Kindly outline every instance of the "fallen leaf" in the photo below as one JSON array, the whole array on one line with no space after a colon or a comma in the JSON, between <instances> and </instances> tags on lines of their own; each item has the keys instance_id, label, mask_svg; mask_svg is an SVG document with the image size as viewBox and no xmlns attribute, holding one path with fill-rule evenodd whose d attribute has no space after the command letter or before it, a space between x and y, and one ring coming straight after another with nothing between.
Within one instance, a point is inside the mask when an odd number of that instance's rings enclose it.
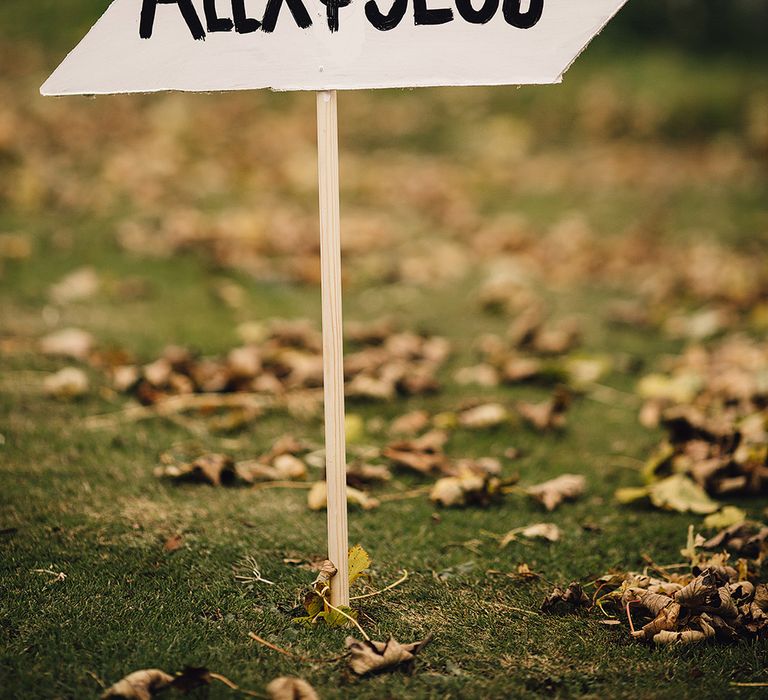
<instances>
[{"instance_id":1,"label":"fallen leaf","mask_svg":"<svg viewBox=\"0 0 768 700\"><path fill-rule=\"evenodd\" d=\"M356 545L349 549L348 560L349 581L350 585L363 575L368 570L372 563L371 557L361 545Z\"/></svg>"},{"instance_id":2,"label":"fallen leaf","mask_svg":"<svg viewBox=\"0 0 768 700\"><path fill-rule=\"evenodd\" d=\"M159 669L148 669L134 672L126 676L106 690L100 697L104 700L149 700L152 696L169 687L175 678Z\"/></svg>"},{"instance_id":3,"label":"fallen leaf","mask_svg":"<svg viewBox=\"0 0 768 700\"><path fill-rule=\"evenodd\" d=\"M691 512L699 514L707 514L715 512L720 508L719 504L708 496L705 491L688 477L683 474L675 474L649 486L648 490L651 501L658 508L680 512Z\"/></svg>"},{"instance_id":4,"label":"fallen leaf","mask_svg":"<svg viewBox=\"0 0 768 700\"><path fill-rule=\"evenodd\" d=\"M234 460L226 455L212 453L200 456L191 463L178 465L172 464L159 467L155 469L155 476L170 478L179 481L188 481L206 483L216 486L228 486L234 484L238 477L237 471Z\"/></svg>"},{"instance_id":5,"label":"fallen leaf","mask_svg":"<svg viewBox=\"0 0 768 700\"><path fill-rule=\"evenodd\" d=\"M541 431L562 429L566 422L566 413L571 401L571 394L566 390L561 388L556 391L552 398L541 403L520 402L517 406L518 413L534 427Z\"/></svg>"},{"instance_id":6,"label":"fallen leaf","mask_svg":"<svg viewBox=\"0 0 768 700\"><path fill-rule=\"evenodd\" d=\"M493 366L487 363L483 363L474 366L466 367L457 370L454 375L454 381L460 385L476 385L486 387L497 387L500 381L499 371Z\"/></svg>"},{"instance_id":7,"label":"fallen leaf","mask_svg":"<svg viewBox=\"0 0 768 700\"><path fill-rule=\"evenodd\" d=\"M421 650L428 643L429 638L422 641L403 645L391 637L387 642L367 641L360 641L350 636L346 640L345 644L350 654L349 665L356 675L364 675L388 670L403 665L410 665Z\"/></svg>"},{"instance_id":8,"label":"fallen leaf","mask_svg":"<svg viewBox=\"0 0 768 700\"><path fill-rule=\"evenodd\" d=\"M560 505L563 501L576 499L584 493L586 482L584 475L572 474L565 474L556 478L527 488L527 493L543 505L548 511L552 511Z\"/></svg>"},{"instance_id":9,"label":"fallen leaf","mask_svg":"<svg viewBox=\"0 0 768 700\"><path fill-rule=\"evenodd\" d=\"M87 375L82 369L74 367L68 367L62 369L55 373L46 377L44 381L44 387L46 394L55 398L65 400L69 400L81 397L87 394L90 387L90 383Z\"/></svg>"},{"instance_id":10,"label":"fallen leaf","mask_svg":"<svg viewBox=\"0 0 768 700\"><path fill-rule=\"evenodd\" d=\"M443 451L443 447L448 437L444 431L433 430L418 438L408 441L393 442L384 449L383 456L391 460L395 465L408 468L423 474L427 474L437 471L445 471L448 466L448 461Z\"/></svg>"},{"instance_id":11,"label":"fallen leaf","mask_svg":"<svg viewBox=\"0 0 768 700\"><path fill-rule=\"evenodd\" d=\"M423 410L417 410L403 415L394 420L390 426L389 432L394 435L401 435L412 436L416 435L428 427L429 423L429 414Z\"/></svg>"},{"instance_id":12,"label":"fallen leaf","mask_svg":"<svg viewBox=\"0 0 768 700\"><path fill-rule=\"evenodd\" d=\"M510 531L500 538L500 547L504 548L509 544L517 539L521 536L527 539L542 539L551 542L556 542L560 540L562 532L557 525L550 523L537 523Z\"/></svg>"},{"instance_id":13,"label":"fallen leaf","mask_svg":"<svg viewBox=\"0 0 768 700\"><path fill-rule=\"evenodd\" d=\"M471 408L461 412L458 416L458 422L461 427L472 429L484 429L496 427L503 424L509 420L510 415L506 408L502 405L498 403L488 403Z\"/></svg>"},{"instance_id":14,"label":"fallen leaf","mask_svg":"<svg viewBox=\"0 0 768 700\"><path fill-rule=\"evenodd\" d=\"M360 486L375 483L384 483L392 480L392 475L389 468L385 465L371 464L358 460L354 460L348 465L347 474L347 480L349 485L356 488Z\"/></svg>"},{"instance_id":15,"label":"fallen leaf","mask_svg":"<svg viewBox=\"0 0 768 700\"><path fill-rule=\"evenodd\" d=\"M323 510L327 508L327 484L324 480L314 483L308 494L307 503L310 510L317 511ZM347 486L346 489L347 500L348 504L354 505L358 506L364 510L371 510L376 508L381 504L377 499L360 490Z\"/></svg>"},{"instance_id":16,"label":"fallen leaf","mask_svg":"<svg viewBox=\"0 0 768 700\"><path fill-rule=\"evenodd\" d=\"M50 334L44 337L41 341L41 352L46 355L70 357L74 359L83 360L87 359L93 349L95 343L93 335L86 331L74 328L67 328Z\"/></svg>"},{"instance_id":17,"label":"fallen leaf","mask_svg":"<svg viewBox=\"0 0 768 700\"><path fill-rule=\"evenodd\" d=\"M619 489L615 492L615 497L619 503L629 504L648 499L657 508L685 513L709 514L714 513L720 509L720 504L710 498L704 490L692 480L684 474L678 473L644 487L631 487Z\"/></svg>"},{"instance_id":18,"label":"fallen leaf","mask_svg":"<svg viewBox=\"0 0 768 700\"><path fill-rule=\"evenodd\" d=\"M710 514L704 519L703 524L704 528L711 530L721 530L743 523L747 517L747 513L743 510L734 506L725 506L715 513Z\"/></svg>"},{"instance_id":19,"label":"fallen leaf","mask_svg":"<svg viewBox=\"0 0 768 700\"><path fill-rule=\"evenodd\" d=\"M559 587L555 587L551 593L546 597L541 606L541 610L546 613L563 612L572 612L582 606L589 604L590 600L583 591L581 585L577 582L571 582L565 590Z\"/></svg>"},{"instance_id":20,"label":"fallen leaf","mask_svg":"<svg viewBox=\"0 0 768 700\"><path fill-rule=\"evenodd\" d=\"M501 482L497 477L465 467L460 467L456 476L446 477L437 480L431 490L429 496L431 501L444 507L461 507L469 505L476 505L485 506L501 497Z\"/></svg>"},{"instance_id":21,"label":"fallen leaf","mask_svg":"<svg viewBox=\"0 0 768 700\"><path fill-rule=\"evenodd\" d=\"M269 696L270 700L319 700L318 694L310 684L302 679L294 677L279 677L268 684L266 689Z\"/></svg>"},{"instance_id":22,"label":"fallen leaf","mask_svg":"<svg viewBox=\"0 0 768 700\"><path fill-rule=\"evenodd\" d=\"M175 534L167 539L164 544L164 550L169 553L175 552L182 548L183 544L183 538L181 534Z\"/></svg>"},{"instance_id":23,"label":"fallen leaf","mask_svg":"<svg viewBox=\"0 0 768 700\"><path fill-rule=\"evenodd\" d=\"M760 561L768 554L768 527L760 523L749 521L733 524L702 544L705 549L726 549L737 555Z\"/></svg>"},{"instance_id":24,"label":"fallen leaf","mask_svg":"<svg viewBox=\"0 0 768 700\"><path fill-rule=\"evenodd\" d=\"M89 299L98 293L100 286L100 280L97 273L93 267L82 267L70 273L50 288L49 294L52 301L57 304L62 304Z\"/></svg>"}]
</instances>

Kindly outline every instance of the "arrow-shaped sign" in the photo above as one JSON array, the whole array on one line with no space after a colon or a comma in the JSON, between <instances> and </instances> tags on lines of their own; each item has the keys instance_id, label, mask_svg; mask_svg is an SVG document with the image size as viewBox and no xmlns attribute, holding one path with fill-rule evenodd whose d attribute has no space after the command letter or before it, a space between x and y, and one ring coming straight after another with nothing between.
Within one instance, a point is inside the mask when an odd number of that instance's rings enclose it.
<instances>
[{"instance_id":1,"label":"arrow-shaped sign","mask_svg":"<svg viewBox=\"0 0 768 700\"><path fill-rule=\"evenodd\" d=\"M42 87L44 95L99 94L170 90L211 91L270 88L278 90L315 90L456 85L546 84L559 82L570 64L627 0L115 0L95 26Z\"/></svg>"}]
</instances>

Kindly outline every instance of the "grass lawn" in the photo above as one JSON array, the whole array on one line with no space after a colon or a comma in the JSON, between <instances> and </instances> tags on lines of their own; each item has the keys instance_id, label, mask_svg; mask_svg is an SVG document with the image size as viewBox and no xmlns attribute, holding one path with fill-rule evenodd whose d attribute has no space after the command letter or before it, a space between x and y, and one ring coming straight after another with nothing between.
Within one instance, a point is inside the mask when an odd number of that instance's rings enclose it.
<instances>
[{"instance_id":1,"label":"grass lawn","mask_svg":"<svg viewBox=\"0 0 768 700\"><path fill-rule=\"evenodd\" d=\"M578 314L583 330L582 352L621 358L601 383L617 391L576 398L563 433L540 433L522 426L452 433L446 450L455 457L496 456L527 485L570 471L588 477L587 495L550 513L517 494L490 508L438 509L424 497L386 503L376 510L350 512L350 539L373 555L373 587L384 587L408 569L407 583L359 605L361 623L372 638L411 641L433 634L412 675L393 673L362 680L349 676L343 663L301 663L250 641L249 630L306 658L337 657L349 630L298 627L290 614L313 573L282 561L324 555L325 514L308 511L305 491L172 485L152 476L160 454L177 444L198 453L226 451L241 459L262 453L283 433L321 441L322 422L273 411L236 435L198 437L161 418L92 431L82 419L121 408L128 399L113 392L103 371L87 366L93 388L80 402L59 402L43 394L43 377L69 363L39 354L35 341L49 331L73 325L92 332L102 348L123 348L148 363L168 344L181 344L214 356L238 345L236 326L244 321L279 317L320 319L319 287L295 276L263 274L199 247L183 246L159 257L117 244L126 221L155 221L176 208L201 209L211 222L224 210L255 211L271 225L274 211L311 230L315 204L311 95L206 96L44 101L32 93L67 43L102 7L85 3L6 3L0 21L15 30L0 49L10 69L0 83L0 233L22 233L33 245L29 258L0 261L0 697L89 698L134 669L204 666L256 692L279 674L304 677L326 698L434 698L581 697L682 698L763 697L766 689L731 687L730 682L766 682L766 643L657 648L630 640L626 625L604 626L597 611L557 617L537 612L551 586L644 567L643 554L660 563L678 563L689 523L700 527L701 517L616 505L614 490L639 483L638 467L661 437L638 423L637 379L686 344L656 328L626 329L605 321L613 301L637 294L638 286L583 272L556 285L545 270L531 284L556 315ZM704 241L749 258L766 252L768 183L758 110L768 96L764 67L687 57L658 49L639 56L596 45L561 88L431 91L344 95L341 102L344 211L352 214L345 312L348 320L371 320L389 311L402 326L445 335L455 348L436 395L379 403L349 401L348 412L387 422L411 409L454 410L470 397L513 402L546 398L550 389L534 386L465 387L453 382L454 371L473 362L478 335L505 332L512 317L483 311L477 297L493 266L493 253L470 253L480 223L518 221L541 235L572 219L589 222L589 243L623 240L640 227L668 245L686 249ZM49 287L83 264L95 267L102 279L102 292L81 302L52 304ZM558 543L517 541L502 550L490 535L546 520L565 532ZM232 568L247 555L255 558L269 584L237 584ZM275 130L273 151L257 151L248 126L264 118ZM219 123L221 131L210 151L194 137L198 127ZM768 502L764 497L728 499L759 519ZM217 293L223 279L238 286L244 298L227 306ZM389 273L404 260L429 273L426 280ZM505 576L524 562L543 577L530 583ZM446 273L453 249L471 261L456 277ZM237 694L220 685L194 692L193 697L230 697ZM381 225L386 245L373 256L360 240L375 240ZM269 250L283 273L294 252ZM131 296L120 291L125 280L139 280L143 293ZM735 326L756 332L747 308ZM182 548L167 553L163 543L181 533ZM362 441L382 447L388 438L371 432ZM398 474L403 489L429 483ZM680 293L679 306L696 309L700 301ZM13 123L18 143L5 136L3 117ZM512 446L523 455L513 462L503 455ZM37 570L65 572L62 582ZM428 267L444 249L447 262Z\"/></svg>"}]
</instances>

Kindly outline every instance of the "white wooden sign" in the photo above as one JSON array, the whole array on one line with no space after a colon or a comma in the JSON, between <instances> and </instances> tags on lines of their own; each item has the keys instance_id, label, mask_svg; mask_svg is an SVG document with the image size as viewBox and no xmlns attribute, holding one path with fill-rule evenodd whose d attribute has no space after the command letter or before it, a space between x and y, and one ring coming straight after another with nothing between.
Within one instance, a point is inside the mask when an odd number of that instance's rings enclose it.
<instances>
[{"instance_id":1,"label":"white wooden sign","mask_svg":"<svg viewBox=\"0 0 768 700\"><path fill-rule=\"evenodd\" d=\"M97 24L41 88L44 95L98 94L163 91L216 91L267 88L278 90L322 90L452 85L555 84L589 42L627 1L623 0L115 0Z\"/></svg>"}]
</instances>

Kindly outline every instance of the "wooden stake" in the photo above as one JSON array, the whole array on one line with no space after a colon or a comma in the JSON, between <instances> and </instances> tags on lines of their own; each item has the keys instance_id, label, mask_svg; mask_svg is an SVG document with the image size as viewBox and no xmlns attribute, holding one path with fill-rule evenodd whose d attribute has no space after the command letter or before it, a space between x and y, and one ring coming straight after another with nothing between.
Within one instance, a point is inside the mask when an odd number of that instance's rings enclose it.
<instances>
[{"instance_id":1,"label":"wooden stake","mask_svg":"<svg viewBox=\"0 0 768 700\"><path fill-rule=\"evenodd\" d=\"M337 568L337 573L331 582L331 604L337 607L349 605L348 544L344 391L341 262L337 107L336 91L324 91L317 93L318 161L321 261L325 436L327 496L327 518L329 558Z\"/></svg>"}]
</instances>

